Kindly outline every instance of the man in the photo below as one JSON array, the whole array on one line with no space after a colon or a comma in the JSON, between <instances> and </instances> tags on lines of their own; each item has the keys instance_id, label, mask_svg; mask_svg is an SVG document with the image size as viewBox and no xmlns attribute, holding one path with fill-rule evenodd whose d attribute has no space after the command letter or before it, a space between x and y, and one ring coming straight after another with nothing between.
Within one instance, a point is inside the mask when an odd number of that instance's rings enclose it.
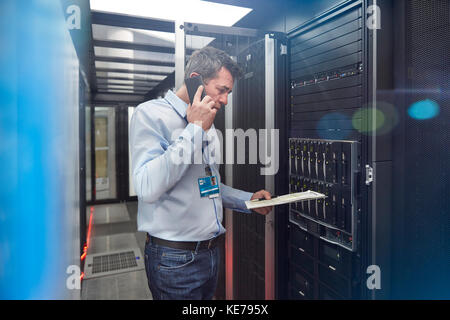
<instances>
[{"instance_id":1,"label":"man","mask_svg":"<svg viewBox=\"0 0 450 320\"><path fill-rule=\"evenodd\" d=\"M210 158L210 146L205 139L215 133L213 122L217 111L227 104L227 97L233 88L234 80L240 76L241 72L237 64L224 52L214 48L207 47L193 53L186 67L185 78L201 75L205 85L198 88L191 105L185 84L175 93L169 91L163 99L154 100L141 104L136 110L132 118L130 130L130 142L132 157L133 181L138 198L138 230L148 232L145 250L145 261L148 283L154 299L212 299L217 285L219 256L217 238L226 231L221 224L223 206L237 211L249 213L244 202L252 199L271 198L271 194L263 189L253 194L231 188L221 183L217 164ZM257 213L265 215L271 211L272 207L255 209ZM207 186L212 186L214 181L216 186L206 191ZM200 99L204 88L206 96Z\"/></svg>"}]
</instances>

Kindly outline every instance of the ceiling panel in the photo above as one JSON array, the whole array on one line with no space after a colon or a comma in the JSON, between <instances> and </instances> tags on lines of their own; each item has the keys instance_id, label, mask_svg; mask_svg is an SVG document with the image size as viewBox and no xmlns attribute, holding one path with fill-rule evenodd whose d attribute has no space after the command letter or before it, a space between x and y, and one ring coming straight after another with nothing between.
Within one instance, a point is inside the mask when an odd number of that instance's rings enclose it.
<instances>
[{"instance_id":1,"label":"ceiling panel","mask_svg":"<svg viewBox=\"0 0 450 320\"><path fill-rule=\"evenodd\" d=\"M166 62L175 62L175 55L171 54L155 52L144 51L125 49L112 48L100 47L94 47L94 51L96 56L120 57L128 58L133 59L137 59L156 60Z\"/></svg>"},{"instance_id":2,"label":"ceiling panel","mask_svg":"<svg viewBox=\"0 0 450 320\"><path fill-rule=\"evenodd\" d=\"M104 83L111 84L131 85L151 86L152 86L158 83L159 82L148 82L144 81L128 80L117 79L103 78L97 78L98 83L101 84L106 84Z\"/></svg>"},{"instance_id":3,"label":"ceiling panel","mask_svg":"<svg viewBox=\"0 0 450 320\"><path fill-rule=\"evenodd\" d=\"M159 1L157 6L154 1L132 0L90 0L93 18L92 30L95 68L92 73L96 78L99 91L123 93L135 93L140 90L146 93L165 79L174 72L175 57L174 52L175 43L174 24L175 20L186 22L201 23L226 26L231 26L252 10L251 9L196 0L171 0ZM210 44L216 38L200 36L186 35L185 42L187 59L194 50L202 48Z\"/></svg>"},{"instance_id":4,"label":"ceiling panel","mask_svg":"<svg viewBox=\"0 0 450 320\"><path fill-rule=\"evenodd\" d=\"M141 29L125 28L93 24L92 26L93 36L94 40L111 41L117 41L139 43L149 45L174 48L175 44L175 34L171 33L156 31L145 30ZM186 35L186 48L191 49L200 49L212 42L216 38L200 36L193 35Z\"/></svg>"},{"instance_id":5,"label":"ceiling panel","mask_svg":"<svg viewBox=\"0 0 450 320\"><path fill-rule=\"evenodd\" d=\"M96 68L120 69L129 70L143 71L150 72L163 72L170 73L174 71L175 69L174 67L156 66L151 66L132 64L124 63L108 62L96 61L95 64Z\"/></svg>"},{"instance_id":6,"label":"ceiling panel","mask_svg":"<svg viewBox=\"0 0 450 320\"><path fill-rule=\"evenodd\" d=\"M110 26L98 25L92 25L93 38L96 40L108 40L121 41L143 43L150 45L163 46L170 47L174 47L175 38L175 34L173 33L145 30L140 29L124 28Z\"/></svg>"},{"instance_id":7,"label":"ceiling panel","mask_svg":"<svg viewBox=\"0 0 450 320\"><path fill-rule=\"evenodd\" d=\"M104 83L100 83L99 82L98 87L116 88L120 89L127 88L133 89L134 87L135 89L139 88L143 90L147 90L155 86L153 85L148 85L144 86L137 84L116 84Z\"/></svg>"},{"instance_id":8,"label":"ceiling panel","mask_svg":"<svg viewBox=\"0 0 450 320\"><path fill-rule=\"evenodd\" d=\"M136 80L151 81L160 81L164 80L167 76L156 75L152 75L132 74L123 73L109 72L96 72L97 77L102 77L121 78L132 79Z\"/></svg>"},{"instance_id":9,"label":"ceiling panel","mask_svg":"<svg viewBox=\"0 0 450 320\"><path fill-rule=\"evenodd\" d=\"M242 7L197 0L167 0L155 2L157 1L128 0L126 1L120 0L90 0L90 5L92 10L133 16L173 21L181 21L226 26L232 26L253 10L251 9Z\"/></svg>"},{"instance_id":10,"label":"ceiling panel","mask_svg":"<svg viewBox=\"0 0 450 320\"><path fill-rule=\"evenodd\" d=\"M131 94L135 94L144 95L147 93L145 92L129 90L109 90L99 89L98 92L101 93L114 93Z\"/></svg>"}]
</instances>

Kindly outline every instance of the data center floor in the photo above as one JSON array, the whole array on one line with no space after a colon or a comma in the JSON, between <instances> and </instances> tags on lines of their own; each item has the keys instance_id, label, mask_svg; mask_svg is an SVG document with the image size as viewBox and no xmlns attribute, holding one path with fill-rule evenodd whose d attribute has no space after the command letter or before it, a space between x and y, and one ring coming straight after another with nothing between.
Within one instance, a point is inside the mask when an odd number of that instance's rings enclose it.
<instances>
[{"instance_id":1,"label":"data center floor","mask_svg":"<svg viewBox=\"0 0 450 320\"><path fill-rule=\"evenodd\" d=\"M145 241L145 233L137 231L137 202L131 202L127 203L102 205L94 206L91 231L90 242L87 255L100 254L107 254L110 252L125 251L132 248L139 248L141 258L143 256ZM90 278L82 280L82 285L81 300L151 300L152 296L147 284L147 278L144 269L136 271L126 271L116 274L99 277ZM91 211L91 207L87 207L87 221L89 222Z\"/></svg>"}]
</instances>

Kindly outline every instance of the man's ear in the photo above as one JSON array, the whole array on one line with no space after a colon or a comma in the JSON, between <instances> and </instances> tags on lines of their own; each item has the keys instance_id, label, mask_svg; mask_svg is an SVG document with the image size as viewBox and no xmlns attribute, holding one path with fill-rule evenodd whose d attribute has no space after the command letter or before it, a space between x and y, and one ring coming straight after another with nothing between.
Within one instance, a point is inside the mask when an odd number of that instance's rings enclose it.
<instances>
[{"instance_id":1,"label":"man's ear","mask_svg":"<svg viewBox=\"0 0 450 320\"><path fill-rule=\"evenodd\" d=\"M190 78L197 76L198 76L201 75L196 72L192 72L190 75Z\"/></svg>"}]
</instances>

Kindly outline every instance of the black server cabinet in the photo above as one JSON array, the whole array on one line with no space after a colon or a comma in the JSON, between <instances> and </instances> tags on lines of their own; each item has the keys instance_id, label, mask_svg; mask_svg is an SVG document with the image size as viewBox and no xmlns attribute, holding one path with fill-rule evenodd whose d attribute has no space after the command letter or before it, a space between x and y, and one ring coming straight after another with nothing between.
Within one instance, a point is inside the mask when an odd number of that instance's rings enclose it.
<instances>
[{"instance_id":1,"label":"black server cabinet","mask_svg":"<svg viewBox=\"0 0 450 320\"><path fill-rule=\"evenodd\" d=\"M307 188L319 188L318 179L327 197L324 201L326 218L309 203L291 205L289 232L290 248L289 271L289 292L292 299L328 299L351 298L366 299L447 298L449 284L450 227L448 215L450 209L448 176L449 164L448 142L450 43L450 3L446 1L367 0L363 1L346 1L288 33L291 113L290 126L290 147L286 148L286 157L290 159L290 178L286 180L291 192L301 191ZM356 211L356 246L352 252L341 245L332 243L320 234L320 227L310 222L316 219L348 233L348 189L335 186L355 184L355 193L358 201ZM360 151L356 159L358 171L348 171L348 144L341 145L341 157L332 144L324 143L324 179L311 169L311 163L320 163L314 150L321 139L330 140L346 140L359 143ZM381 287L372 287L366 281L372 266L380 267ZM311 209L318 215L314 218Z\"/></svg>"},{"instance_id":2,"label":"black server cabinet","mask_svg":"<svg viewBox=\"0 0 450 320\"><path fill-rule=\"evenodd\" d=\"M235 299L265 299L265 217L257 214L245 214L234 212L233 217L235 252L234 250L235 282ZM264 38L237 55L237 62L243 67L244 77L238 81L236 91L237 98L233 103L234 113L233 126L244 131L255 129L261 129L265 127L265 97L264 93L265 83L264 63L265 59ZM233 172L233 181L234 187L244 190L257 190L264 189L265 185L264 176L260 175L261 164L249 164L249 148L247 148L245 164L237 164Z\"/></svg>"},{"instance_id":3,"label":"black server cabinet","mask_svg":"<svg viewBox=\"0 0 450 320\"><path fill-rule=\"evenodd\" d=\"M393 194L392 245L392 297L396 299L448 299L450 283L450 196L449 174L450 170L449 140L450 134L449 120L450 116L450 2L443 0L422 1L418 0L395 0L393 6L396 27L395 32L394 68L393 80L396 91L390 95L380 94L379 99L391 101L398 113L393 133L393 148L395 152L392 166ZM423 110L424 114L415 114L414 110Z\"/></svg>"},{"instance_id":4,"label":"black server cabinet","mask_svg":"<svg viewBox=\"0 0 450 320\"><path fill-rule=\"evenodd\" d=\"M236 81L233 90L233 94L228 97L228 105L220 109L216 116L214 123L217 130L221 131L223 140L222 157L224 164L219 167L222 182L229 186L248 191L255 191L264 188L264 177L259 176L260 164L249 164L249 158L255 156L249 154L249 141L245 142L246 146L246 153L242 162L242 155L236 153L237 143L233 142L234 147L229 149L227 130L239 129L243 130L265 128L264 103L264 33L259 30L243 28L225 27L191 23L185 23L184 28L186 35L204 36L214 38L208 45L224 51L240 64L245 74L243 78ZM227 229L226 239L218 245L222 247L220 259L218 286L215 295L215 299L265 299L265 278L264 217L255 214L251 215L235 212L230 215L224 210L222 225ZM232 163L228 162L229 157L233 158Z\"/></svg>"},{"instance_id":5,"label":"black server cabinet","mask_svg":"<svg viewBox=\"0 0 450 320\"><path fill-rule=\"evenodd\" d=\"M361 122L360 118L348 120L353 109L361 109L364 98L364 77L363 52L364 34L361 26L363 11L361 3L355 1L332 12L332 17L323 16L317 26L307 25L313 33L300 29L288 36L290 40L286 41L286 35L272 34L275 39L275 107L273 116L276 128L280 128L280 168L274 179L274 190L277 195L314 189L331 195L323 201L298 203L292 205L295 209L290 211L288 206L276 207L274 223L275 235L275 298L305 298L312 299L336 297L340 298L359 297L352 274L359 274L361 256L342 242L343 236L332 232L346 231L351 236L350 230L346 229L345 212L346 202L342 203L342 189L335 186L349 184L349 177L354 177L350 171L343 174L337 169L350 160L337 140L345 140L361 146L360 154L364 154L365 145L362 141L360 133L352 129L352 121ZM233 218L233 299L265 299L268 293L267 271L267 218L256 214L248 215L235 212ZM245 131L249 129L263 129L267 127L265 81L265 40L263 35L260 40L250 39L246 48L244 43L238 43L237 60L244 70L244 77L238 81L233 93L233 128ZM235 164L233 168L233 187L251 192L265 188L267 181L260 173L261 165L249 163L248 147L244 165ZM333 55L322 54L331 51L327 46L328 36L332 37ZM201 34L202 26L191 25L187 29ZM224 41L225 37L219 37L219 41L226 50L232 42ZM310 48L301 49L312 41L318 44ZM361 164L363 159L359 158L354 163ZM328 19L333 22L329 25L323 22ZM320 234L330 242L320 240ZM361 180L361 174L354 179ZM289 217L296 224L289 223ZM343 212L339 217L335 212Z\"/></svg>"},{"instance_id":6,"label":"black server cabinet","mask_svg":"<svg viewBox=\"0 0 450 320\"><path fill-rule=\"evenodd\" d=\"M370 299L447 297L450 283L448 268L450 245L448 213L450 209L448 183L449 162L448 151L448 86L450 41L449 2L442 0L421 1L417 0L345 0L286 34L287 50L277 44L278 57L285 55L286 65L277 65L276 70L288 73L283 82L278 75L276 120L277 126L285 130L280 136L280 169L275 178L275 192L279 194L316 190L328 196L324 200L295 203L277 208L275 224L276 299ZM264 299L267 290L265 256L267 222L262 216L234 213L233 218L234 299ZM245 130L265 128L264 99L264 55L263 40L252 39L245 50L238 50L238 61L244 66L245 76L238 83L233 94L233 127ZM264 188L265 180L259 173L260 165L234 165L232 186L251 191ZM411 117L410 108L420 101L438 108L440 114L425 121ZM381 289L369 288L366 282L370 265L381 267ZM369 25L379 17L380 26ZM378 8L381 16L373 17Z\"/></svg>"},{"instance_id":7,"label":"black server cabinet","mask_svg":"<svg viewBox=\"0 0 450 320\"><path fill-rule=\"evenodd\" d=\"M291 204L289 216L289 266L288 295L289 299L353 299L366 298L361 275L364 268L367 249L364 245L365 231L361 227L362 189L362 166L366 161L367 137L361 134L364 103L367 99L367 73L364 7L361 1L347 1L307 23L288 34L290 111L289 153L290 165L290 193L311 190L327 194L327 199Z\"/></svg>"},{"instance_id":8,"label":"black server cabinet","mask_svg":"<svg viewBox=\"0 0 450 320\"><path fill-rule=\"evenodd\" d=\"M255 129L258 133L258 154L261 154L261 130L268 129L267 121L273 120L273 128L279 132L279 141L273 141L282 153L288 146L286 124L287 124L286 95L285 91L286 87L286 60L287 52L282 50L286 47L286 40L284 35L271 33L266 35L261 39L252 43L238 54L237 61L243 67L244 75L237 83L233 104L233 127L245 131ZM233 224L235 280L235 299L264 299L271 295L276 296L278 291L283 291L287 278L271 284L267 283L268 274L275 273L274 266L267 255L271 250L268 246L267 237L275 236L272 243L274 247L278 245L285 246L287 239L282 231L278 232L277 228L283 229L287 222L287 208L283 206L275 209L273 222L274 232L270 235L266 234L268 224L272 224L269 218L255 213L251 214L233 213ZM254 192L263 189L268 189L267 178L272 179L273 193L278 194L286 194L290 187L285 183L288 173L285 168L289 167L289 159L281 157L277 174L263 175L261 170L264 166L260 158L258 164L250 164L249 148L246 148L246 165L236 165L233 171L233 187ZM274 84L274 94L272 104L267 99L267 76ZM274 59L271 66L266 65L267 55ZM273 50L268 49L268 42L273 43ZM266 70L273 66L273 74ZM268 113L274 114L269 117Z\"/></svg>"}]
</instances>

